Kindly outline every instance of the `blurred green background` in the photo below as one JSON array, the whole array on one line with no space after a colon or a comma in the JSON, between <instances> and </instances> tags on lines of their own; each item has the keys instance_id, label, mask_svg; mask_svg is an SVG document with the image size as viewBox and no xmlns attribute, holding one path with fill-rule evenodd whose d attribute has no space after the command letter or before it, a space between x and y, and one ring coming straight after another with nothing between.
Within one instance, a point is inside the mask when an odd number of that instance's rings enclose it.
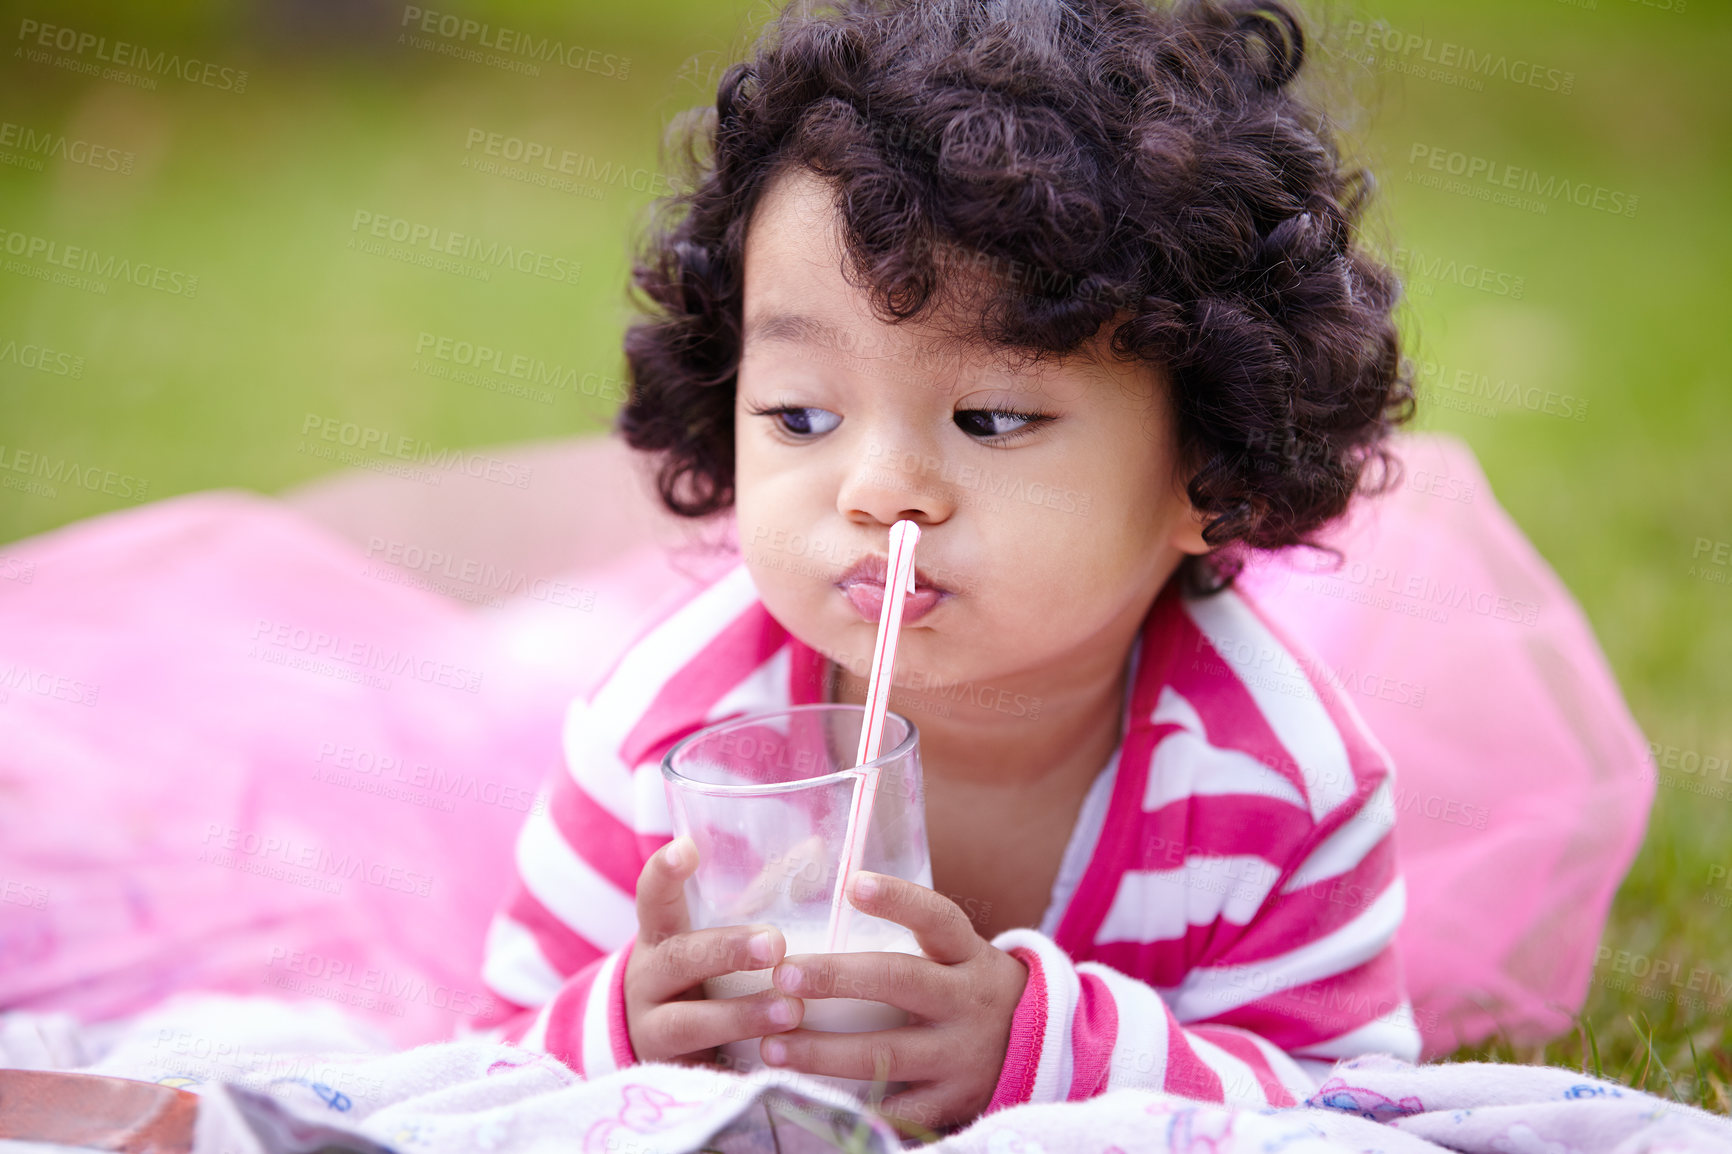
<instances>
[{"instance_id":1,"label":"blurred green background","mask_svg":"<svg viewBox=\"0 0 1732 1154\"><path fill-rule=\"evenodd\" d=\"M0 5L0 449L97 467L107 486L47 485L10 473L0 491L0 543L149 499L223 485L276 491L336 467L299 451L308 415L350 421L450 448L565 435L604 428L617 395L630 251L668 169L661 142L675 113L713 98L714 79L771 10L764 4L695 0L419 6L563 40L581 67L445 56L400 3L177 4L57 3ZM1718 0L1380 0L1308 8L1330 49L1316 59L1360 111L1343 117L1344 143L1381 178L1368 236L1406 271L1409 352L1429 370L1419 426L1456 432L1474 447L1500 500L1581 600L1650 742L1701 758L1732 754L1732 384L1726 366L1732 283L1732 110L1722 66L1732 55L1732 7ZM1718 885L1732 861L1732 804L1662 785L1644 850L1618 897L1606 944L1725 972L1732 963L1732 891ZM1487 1046L1496 1057L1581 1062L1590 1028L1608 1074L1725 1109L1732 1050L1724 1001L1713 1013L1605 988L1602 967L1578 1031L1548 1048ZM566 280L474 262L454 273L367 252L367 222L389 218L529 251ZM1601 205L1491 203L1436 184L1470 156L1600 190ZM437 374L439 340L475 342L546 365L556 384L501 393ZM565 181L524 182L505 158L529 145L572 156ZM46 282L72 244L134 274ZM107 38L66 52L40 47L43 25ZM157 52L212 64L176 75L152 71ZM1508 62L1481 76L1461 51Z\"/></svg>"}]
</instances>

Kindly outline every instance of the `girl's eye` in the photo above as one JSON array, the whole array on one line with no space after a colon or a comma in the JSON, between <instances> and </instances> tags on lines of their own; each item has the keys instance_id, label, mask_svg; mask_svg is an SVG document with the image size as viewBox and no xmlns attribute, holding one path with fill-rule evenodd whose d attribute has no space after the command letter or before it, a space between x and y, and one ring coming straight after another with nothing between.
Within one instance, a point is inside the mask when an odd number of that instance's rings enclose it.
<instances>
[{"instance_id":1,"label":"girl's eye","mask_svg":"<svg viewBox=\"0 0 1732 1154\"><path fill-rule=\"evenodd\" d=\"M795 436L808 436L829 432L841 423L840 415L816 407L778 406L770 408L749 410L755 415L772 416L784 431Z\"/></svg>"},{"instance_id":2,"label":"girl's eye","mask_svg":"<svg viewBox=\"0 0 1732 1154\"><path fill-rule=\"evenodd\" d=\"M1001 437L1013 437L1029 432L1037 425L1053 419L1047 415L1006 410L964 410L955 414L954 421L957 426L971 435L984 438Z\"/></svg>"}]
</instances>

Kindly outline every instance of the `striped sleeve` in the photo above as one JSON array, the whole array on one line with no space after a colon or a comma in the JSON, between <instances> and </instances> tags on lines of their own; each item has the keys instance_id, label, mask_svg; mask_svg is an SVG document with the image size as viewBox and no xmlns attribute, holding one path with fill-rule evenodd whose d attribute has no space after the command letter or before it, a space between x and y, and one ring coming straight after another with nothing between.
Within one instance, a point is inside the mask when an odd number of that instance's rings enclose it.
<instances>
[{"instance_id":1,"label":"striped sleeve","mask_svg":"<svg viewBox=\"0 0 1732 1154\"><path fill-rule=\"evenodd\" d=\"M1287 893L1271 892L1261 911L1275 926L1267 936L1253 916L1236 948L1185 973L1177 985L1158 987L1099 961L1075 963L1054 941L1031 929L1011 929L993 942L1026 963L1030 978L1013 1017L1011 1041L991 1109L1022 1103L1077 1100L1125 1087L1155 1089L1193 1099L1256 1107L1293 1105L1315 1091L1317 1074L1339 1059L1375 1051L1417 1061L1420 1042L1394 953L1393 937L1402 917L1403 890L1397 877L1380 886L1364 880L1391 874L1387 836L1354 864L1342 844L1361 832L1344 823L1347 834L1325 839L1304 861L1313 871L1348 867L1309 883L1303 866L1293 876L1302 883ZM1182 871L1178 886L1198 885L1211 895L1221 889L1206 866ZM1350 886L1351 901L1338 900L1336 886ZM1172 901L1172 889L1147 892ZM1258 946L1266 936L1280 948Z\"/></svg>"},{"instance_id":2,"label":"striped sleeve","mask_svg":"<svg viewBox=\"0 0 1732 1154\"><path fill-rule=\"evenodd\" d=\"M552 1055L585 1077L596 1077L634 1063L624 1009L623 974L636 933L635 878L647 856L635 831L610 818L572 773L557 775L543 805L535 807L519 834L516 849L516 875L506 905L494 915L486 944L483 978L503 1006L492 1021L478 1023L495 1038ZM575 706L567 729L584 724L582 706Z\"/></svg>"},{"instance_id":3,"label":"striped sleeve","mask_svg":"<svg viewBox=\"0 0 1732 1154\"><path fill-rule=\"evenodd\" d=\"M1155 1089L1193 1099L1256 1107L1293 1105L1316 1090L1318 1074L1339 1059L1377 1051L1416 1061L1421 1045L1394 953L1393 937L1402 915L1403 890L1397 877L1381 888L1363 886L1348 903L1330 896L1343 877L1367 877L1388 872L1387 862L1363 865L1272 899L1268 915L1275 922L1312 922L1315 931L1294 942L1289 927L1278 927L1279 952L1243 946L1254 958L1238 961L1236 952L1189 970L1175 986L1158 987L1096 960L1076 964L1054 941L1031 929L1007 930L992 943L1024 961L1030 976L1013 1018L1010 1046L991 1107L1082 1099L1124 1087ZM1340 864L1340 842L1325 841L1308 859L1318 867ZM1387 836L1369 858L1391 853ZM1206 870L1191 873L1191 883L1209 878Z\"/></svg>"},{"instance_id":4,"label":"striped sleeve","mask_svg":"<svg viewBox=\"0 0 1732 1154\"><path fill-rule=\"evenodd\" d=\"M1305 1100L1333 1060L1376 1051L1416 1061L1421 1047L1394 945L1406 899L1395 861L1393 785L1389 760L1345 697L1241 597L1229 592L1187 605L1148 636L1154 661L1141 671L1132 728L1121 753L1116 809L1056 936L1066 945L1030 929L1008 930L993 942L1025 962L1030 978L1014 1015L1006 1060L991 1107L1081 1099L1123 1087L1155 1089L1193 1099L1260 1107Z\"/></svg>"},{"instance_id":5,"label":"striped sleeve","mask_svg":"<svg viewBox=\"0 0 1732 1154\"><path fill-rule=\"evenodd\" d=\"M1275 1043L1297 1058L1327 1062L1375 1051L1417 1061L1421 1041L1406 993L1394 942L1405 912L1405 890L1396 868L1387 781L1344 820L1308 845L1296 868L1274 885L1251 921L1166 993L1179 1020L1245 1028Z\"/></svg>"},{"instance_id":6,"label":"striped sleeve","mask_svg":"<svg viewBox=\"0 0 1732 1154\"><path fill-rule=\"evenodd\" d=\"M1193 696L1211 703L1196 717L1202 742L1218 731L1235 733L1235 742L1284 774L1299 796L1275 807L1267 854L1254 881L1240 873L1229 888L1243 903L1237 917L1222 909L1222 921L1181 979L1164 993L1178 1020L1200 1028L1240 1028L1270 1042L1300 1061L1322 1063L1375 1051L1417 1061L1422 1044L1406 993L1395 941L1405 910L1405 890L1397 868L1393 766L1389 756L1327 672L1238 596L1195 602L1188 614L1220 661L1213 693L1192 684ZM1268 806L1266 799L1249 800L1226 794L1210 799L1223 813L1205 816L1199 824L1219 826Z\"/></svg>"},{"instance_id":7,"label":"striped sleeve","mask_svg":"<svg viewBox=\"0 0 1732 1154\"><path fill-rule=\"evenodd\" d=\"M482 975L499 1006L471 1031L549 1054L586 1077L597 1077L635 1063L624 1002L624 974L637 933L635 883L646 861L672 834L659 768L662 755L679 738L730 711L771 706L786 661L775 661L779 634L769 626L745 568L738 567L673 612L630 647L589 699L571 703L562 734L565 763L538 800L517 836L511 890L489 926Z\"/></svg>"},{"instance_id":8,"label":"striped sleeve","mask_svg":"<svg viewBox=\"0 0 1732 1154\"><path fill-rule=\"evenodd\" d=\"M1293 1105L1311 1094L1318 1083L1287 1054L1253 1031L1227 1026L1182 1026L1155 988L1097 962L1076 963L1052 940L1032 929L1012 929L997 936L992 943L1019 958L1028 968L1028 982L1014 1015L1007 1058L987 1112L1028 1102L1045 1103L1084 1099L1125 1087L1154 1089L1187 1098L1254 1107Z\"/></svg>"}]
</instances>

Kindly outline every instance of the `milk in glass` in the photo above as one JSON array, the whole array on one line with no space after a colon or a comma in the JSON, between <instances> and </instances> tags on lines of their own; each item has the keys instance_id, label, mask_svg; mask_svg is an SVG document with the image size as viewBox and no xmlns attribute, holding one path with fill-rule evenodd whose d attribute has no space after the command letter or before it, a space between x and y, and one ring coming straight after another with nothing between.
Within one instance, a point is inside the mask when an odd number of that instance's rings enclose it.
<instances>
[{"instance_id":1,"label":"milk in glass","mask_svg":"<svg viewBox=\"0 0 1732 1154\"><path fill-rule=\"evenodd\" d=\"M802 999L805 1009L799 1028L838 1033L857 1033L898 1028L907 1024L907 1011L884 1003L859 998L833 997ZM858 915L851 920L847 943L850 952L899 952L920 955L920 950L911 933L902 926ZM772 968L734 972L704 981L706 998L725 998L754 994L771 987ZM787 943L786 956L827 952L828 923L819 922L779 926ZM751 1038L721 1046L729 1068L741 1071L761 1069L760 1039ZM873 1091L873 1081L823 1076L819 1079L865 1098ZM900 1083L889 1083L884 1090L886 1096L906 1088Z\"/></svg>"}]
</instances>

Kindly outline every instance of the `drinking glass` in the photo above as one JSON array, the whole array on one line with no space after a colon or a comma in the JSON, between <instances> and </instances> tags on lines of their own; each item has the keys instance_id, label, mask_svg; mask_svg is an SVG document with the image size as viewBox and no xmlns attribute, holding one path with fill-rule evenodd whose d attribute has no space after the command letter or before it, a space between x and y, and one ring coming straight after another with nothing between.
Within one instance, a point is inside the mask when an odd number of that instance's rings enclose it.
<instances>
[{"instance_id":1,"label":"drinking glass","mask_svg":"<svg viewBox=\"0 0 1732 1154\"><path fill-rule=\"evenodd\" d=\"M743 716L699 730L670 748L661 766L675 835L691 837L700 862L685 888L692 929L759 923L773 924L784 934L788 955L830 952L830 920L855 794L874 774L860 868L932 886L917 727L900 713L886 713L880 756L859 769L852 766L866 710L858 704L815 704ZM825 998L807 1000L802 1028L840 1032L890 1029L907 1023L905 1011L863 998ZM844 897L836 952L879 951L921 952L910 931L901 925L860 912ZM768 988L771 969L730 973L705 982L705 994L710 998L741 996ZM730 1067L746 1070L762 1067L757 1038L723 1046ZM859 1094L871 1089L870 1081L825 1079Z\"/></svg>"}]
</instances>

